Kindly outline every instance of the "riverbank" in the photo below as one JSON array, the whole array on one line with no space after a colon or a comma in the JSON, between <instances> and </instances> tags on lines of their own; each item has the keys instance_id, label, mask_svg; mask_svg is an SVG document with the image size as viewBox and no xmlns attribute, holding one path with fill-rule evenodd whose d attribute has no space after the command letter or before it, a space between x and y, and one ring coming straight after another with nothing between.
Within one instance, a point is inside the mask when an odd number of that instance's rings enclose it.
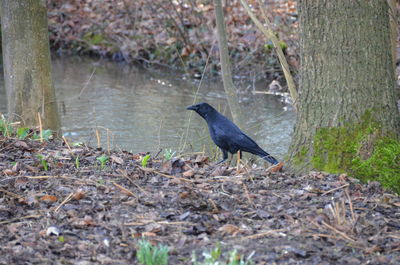
<instances>
[{"instance_id":1,"label":"riverbank","mask_svg":"<svg viewBox=\"0 0 400 265\"><path fill-rule=\"evenodd\" d=\"M181 2L168 0L146 1L127 1L99 0L86 1L80 0L69 2L48 0L49 35L52 49L62 53L72 53L94 55L130 62L137 61L145 65L160 66L176 69L182 69L194 78L199 78L205 67L208 63L207 75L212 76L219 72L219 62L218 47L214 33L215 24L214 11L212 3L202 4L192 1L185 4ZM251 80L257 80L265 78L281 80L281 71L276 57L266 39L252 23L243 9L239 0L229 1L227 8L226 21L229 45L234 75L238 79L245 77ZM275 30L285 45L285 52L295 73L298 66L297 16L296 1L289 4L285 1L267 1L269 19L274 22ZM254 8L255 14L261 18L261 10Z\"/></svg>"},{"instance_id":2,"label":"riverbank","mask_svg":"<svg viewBox=\"0 0 400 265\"><path fill-rule=\"evenodd\" d=\"M0 245L0 264L18 264L23 263L50 264L58 262L76 264L92 263L121 264L135 264L138 240L144 237L153 243L167 245L169 249L169 264L191 264L190 260L193 250L200 258L202 252L208 252L219 243L224 254L236 248L240 255L251 256L256 264L278 263L371 264L398 264L400 260L400 235L399 231L400 197L385 191L375 182L364 184L346 175L330 175L316 171L302 176L294 176L284 172L270 172L263 168L214 166L202 153L180 157L152 154L150 158L144 153L135 154L123 151L110 151L53 140L41 142L37 140L24 140L0 136Z\"/></svg>"}]
</instances>

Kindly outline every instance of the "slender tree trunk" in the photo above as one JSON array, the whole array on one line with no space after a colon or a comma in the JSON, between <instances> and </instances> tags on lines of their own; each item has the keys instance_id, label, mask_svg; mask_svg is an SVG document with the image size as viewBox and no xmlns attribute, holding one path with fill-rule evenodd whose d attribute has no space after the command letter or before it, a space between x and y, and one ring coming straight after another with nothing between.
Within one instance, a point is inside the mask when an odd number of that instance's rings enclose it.
<instances>
[{"instance_id":1,"label":"slender tree trunk","mask_svg":"<svg viewBox=\"0 0 400 265\"><path fill-rule=\"evenodd\" d=\"M49 128L55 131L59 131L59 119L51 73L51 64L48 35L46 0L1 0L1 9L2 43L3 52L4 72L9 117L13 120L22 120L26 126L33 126L38 125L38 113L40 113L44 128Z\"/></svg>"},{"instance_id":2,"label":"slender tree trunk","mask_svg":"<svg viewBox=\"0 0 400 265\"><path fill-rule=\"evenodd\" d=\"M300 29L301 75L299 101L299 110L297 114L297 121L289 153L289 162L295 171L305 171L313 168L330 172L356 172L360 164L374 154L378 145L387 140L398 141L400 127L399 114L396 104L395 89L395 81L391 53L391 42L387 0L362 0L358 1L346 0L300 0Z\"/></svg>"},{"instance_id":3,"label":"slender tree trunk","mask_svg":"<svg viewBox=\"0 0 400 265\"><path fill-rule=\"evenodd\" d=\"M227 35L225 25L223 12L222 7L221 0L214 0L214 4L216 20L217 30L217 35L219 47L223 83L225 92L227 96L228 103L231 111L232 117L234 121L238 126L243 128L244 122L236 93L236 90L233 81L231 71L231 66L229 56L228 46L227 41Z\"/></svg>"},{"instance_id":4,"label":"slender tree trunk","mask_svg":"<svg viewBox=\"0 0 400 265\"><path fill-rule=\"evenodd\" d=\"M396 0L388 0L389 7L389 13L391 32L392 54L392 57L394 68L396 67L397 53L397 41L398 31L397 26L398 28L397 21L399 21L398 15L400 14L397 11L396 4Z\"/></svg>"}]
</instances>

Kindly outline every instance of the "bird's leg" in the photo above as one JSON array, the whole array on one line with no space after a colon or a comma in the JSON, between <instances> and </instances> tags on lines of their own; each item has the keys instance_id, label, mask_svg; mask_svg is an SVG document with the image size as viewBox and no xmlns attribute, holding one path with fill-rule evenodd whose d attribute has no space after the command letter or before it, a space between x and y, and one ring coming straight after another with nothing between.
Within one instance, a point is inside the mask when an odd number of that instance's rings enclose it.
<instances>
[{"instance_id":1,"label":"bird's leg","mask_svg":"<svg viewBox=\"0 0 400 265\"><path fill-rule=\"evenodd\" d=\"M242 156L242 152L243 151L239 150L237 152L237 164L236 162L237 166L236 164L237 169L239 169L240 163ZM233 159L233 155L232 153L232 157Z\"/></svg>"},{"instance_id":2,"label":"bird's leg","mask_svg":"<svg viewBox=\"0 0 400 265\"><path fill-rule=\"evenodd\" d=\"M227 151L223 149L221 149L221 150L223 154L223 159L216 163L216 165L220 164L227 160L228 158L228 151Z\"/></svg>"}]
</instances>

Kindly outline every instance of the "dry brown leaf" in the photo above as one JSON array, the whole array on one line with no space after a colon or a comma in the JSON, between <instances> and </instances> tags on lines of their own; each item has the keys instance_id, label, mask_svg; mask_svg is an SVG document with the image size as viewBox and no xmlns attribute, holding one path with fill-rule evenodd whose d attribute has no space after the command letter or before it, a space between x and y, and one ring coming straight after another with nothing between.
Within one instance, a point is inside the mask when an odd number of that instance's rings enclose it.
<instances>
[{"instance_id":1,"label":"dry brown leaf","mask_svg":"<svg viewBox=\"0 0 400 265\"><path fill-rule=\"evenodd\" d=\"M8 176L12 176L18 174L16 172L10 169L5 169L4 168L3 173Z\"/></svg>"},{"instance_id":2,"label":"dry brown leaf","mask_svg":"<svg viewBox=\"0 0 400 265\"><path fill-rule=\"evenodd\" d=\"M22 147L24 149L28 150L29 148L26 142L22 141L16 141L14 144L15 147Z\"/></svg>"},{"instance_id":3,"label":"dry brown leaf","mask_svg":"<svg viewBox=\"0 0 400 265\"><path fill-rule=\"evenodd\" d=\"M192 177L194 175L194 171L193 170L189 170L183 173L183 177Z\"/></svg>"},{"instance_id":4,"label":"dry brown leaf","mask_svg":"<svg viewBox=\"0 0 400 265\"><path fill-rule=\"evenodd\" d=\"M270 169L269 168L269 172L277 172L281 170L284 164L282 161L280 162L275 166Z\"/></svg>"},{"instance_id":5,"label":"dry brown leaf","mask_svg":"<svg viewBox=\"0 0 400 265\"><path fill-rule=\"evenodd\" d=\"M76 200L80 200L86 197L86 194L82 191L78 191L74 193L72 197L72 198Z\"/></svg>"},{"instance_id":6,"label":"dry brown leaf","mask_svg":"<svg viewBox=\"0 0 400 265\"><path fill-rule=\"evenodd\" d=\"M57 201L59 199L56 196L52 195L45 195L41 197L40 200L41 200L48 203L53 203Z\"/></svg>"},{"instance_id":7,"label":"dry brown leaf","mask_svg":"<svg viewBox=\"0 0 400 265\"><path fill-rule=\"evenodd\" d=\"M223 234L236 235L239 231L240 233L240 228L234 225L230 224L225 224L225 225L219 228L218 231L222 232Z\"/></svg>"},{"instance_id":8,"label":"dry brown leaf","mask_svg":"<svg viewBox=\"0 0 400 265\"><path fill-rule=\"evenodd\" d=\"M147 237L155 237L157 234L153 232L144 232L143 231L142 236Z\"/></svg>"},{"instance_id":9,"label":"dry brown leaf","mask_svg":"<svg viewBox=\"0 0 400 265\"><path fill-rule=\"evenodd\" d=\"M113 163L114 162L118 164L122 165L124 164L124 160L122 158L112 155L110 157Z\"/></svg>"},{"instance_id":10,"label":"dry brown leaf","mask_svg":"<svg viewBox=\"0 0 400 265\"><path fill-rule=\"evenodd\" d=\"M185 192L181 192L179 195L180 198L183 199L188 198L188 197L190 193L186 191Z\"/></svg>"},{"instance_id":11,"label":"dry brown leaf","mask_svg":"<svg viewBox=\"0 0 400 265\"><path fill-rule=\"evenodd\" d=\"M400 202L395 202L391 204L395 206L397 207L400 207Z\"/></svg>"}]
</instances>

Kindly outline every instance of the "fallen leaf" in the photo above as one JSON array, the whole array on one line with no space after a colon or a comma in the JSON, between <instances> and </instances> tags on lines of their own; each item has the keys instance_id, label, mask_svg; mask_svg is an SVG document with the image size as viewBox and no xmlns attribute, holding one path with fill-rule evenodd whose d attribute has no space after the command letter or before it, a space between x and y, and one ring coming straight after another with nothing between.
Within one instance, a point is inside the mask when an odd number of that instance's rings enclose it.
<instances>
[{"instance_id":1,"label":"fallen leaf","mask_svg":"<svg viewBox=\"0 0 400 265\"><path fill-rule=\"evenodd\" d=\"M194 171L190 169L191 170L186 171L182 174L184 178L185 177L192 177L194 175Z\"/></svg>"},{"instance_id":2,"label":"fallen leaf","mask_svg":"<svg viewBox=\"0 0 400 265\"><path fill-rule=\"evenodd\" d=\"M240 232L240 228L234 225L230 224L225 224L225 225L219 228L218 231L220 231L224 234L235 235L239 232Z\"/></svg>"},{"instance_id":3,"label":"fallen leaf","mask_svg":"<svg viewBox=\"0 0 400 265\"><path fill-rule=\"evenodd\" d=\"M45 195L41 197L40 200L41 200L48 203L53 203L57 201L59 199L56 196L52 195Z\"/></svg>"},{"instance_id":4,"label":"fallen leaf","mask_svg":"<svg viewBox=\"0 0 400 265\"><path fill-rule=\"evenodd\" d=\"M185 192L181 192L179 195L180 198L183 199L187 198L188 197L190 193L186 191Z\"/></svg>"},{"instance_id":5,"label":"fallen leaf","mask_svg":"<svg viewBox=\"0 0 400 265\"><path fill-rule=\"evenodd\" d=\"M112 155L110 157L112 161L118 164L122 165L124 162L124 160L122 158Z\"/></svg>"},{"instance_id":6,"label":"fallen leaf","mask_svg":"<svg viewBox=\"0 0 400 265\"><path fill-rule=\"evenodd\" d=\"M282 161L280 162L276 165L268 170L270 172L276 172L281 171L282 168L284 164Z\"/></svg>"},{"instance_id":7,"label":"fallen leaf","mask_svg":"<svg viewBox=\"0 0 400 265\"><path fill-rule=\"evenodd\" d=\"M86 194L82 191L78 191L74 193L72 197L72 198L76 200L80 200L84 198L85 196L86 198Z\"/></svg>"},{"instance_id":8,"label":"fallen leaf","mask_svg":"<svg viewBox=\"0 0 400 265\"><path fill-rule=\"evenodd\" d=\"M153 232L144 232L143 231L142 236L147 237L155 237L157 234Z\"/></svg>"},{"instance_id":9,"label":"fallen leaf","mask_svg":"<svg viewBox=\"0 0 400 265\"><path fill-rule=\"evenodd\" d=\"M17 173L10 169L4 169L3 172L5 175L10 176L16 175Z\"/></svg>"}]
</instances>

